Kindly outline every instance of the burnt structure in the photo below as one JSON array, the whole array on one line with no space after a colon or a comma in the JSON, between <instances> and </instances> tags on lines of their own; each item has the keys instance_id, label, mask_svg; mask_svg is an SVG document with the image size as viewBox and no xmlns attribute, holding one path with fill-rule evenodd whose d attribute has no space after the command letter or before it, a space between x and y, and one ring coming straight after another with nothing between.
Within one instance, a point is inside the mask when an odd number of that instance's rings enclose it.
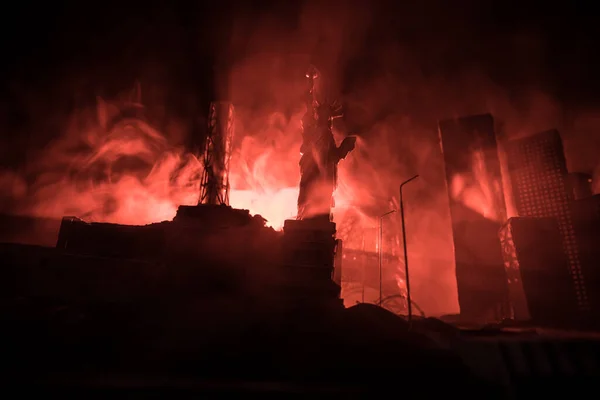
<instances>
[{"instance_id":1,"label":"burnt structure","mask_svg":"<svg viewBox=\"0 0 600 400\"><path fill-rule=\"evenodd\" d=\"M228 394L310 394L366 397L406 385L405 394L428 398L455 391L465 398L527 393L547 384L580 387L578 378L600 377L597 341L588 337L573 344L568 338L530 331L462 330L432 318L415 318L412 327L396 315L374 305L362 304L343 309L339 299L341 243L335 240L335 224L321 219L287 221L283 234L264 227L264 219L225 205L180 206L175 220L146 226L87 223L76 218L63 219L56 248L0 243L2 270L0 306L2 359L5 382L12 382L18 389L60 395L70 393L138 396ZM382 298L384 306L396 300L402 306L401 294ZM412 385L425 376L434 380L436 385ZM26 221L27 227L47 224L39 221Z\"/></svg>"},{"instance_id":2,"label":"burnt structure","mask_svg":"<svg viewBox=\"0 0 600 400\"><path fill-rule=\"evenodd\" d=\"M227 102L211 102L208 117L208 129L202 157L203 173L201 183L201 191L199 200L199 204L214 205L229 205L229 166L232 150L234 130L234 109L232 104Z\"/></svg>"},{"instance_id":3,"label":"burnt structure","mask_svg":"<svg viewBox=\"0 0 600 400\"><path fill-rule=\"evenodd\" d=\"M61 223L56 248L67 250L73 253L130 259L160 260L174 256L176 252L190 251L199 262L205 258L224 258L227 251L227 244L215 241L220 230L232 235L229 245L234 246L239 240L240 244L249 239L243 232L247 230L259 235L272 230L264 228L265 222L261 216L251 216L248 210L240 210L227 207L180 206L173 221L157 223L141 226L88 222L75 217L64 217ZM233 253L228 255L234 257Z\"/></svg>"},{"instance_id":4,"label":"burnt structure","mask_svg":"<svg viewBox=\"0 0 600 400\"><path fill-rule=\"evenodd\" d=\"M336 224L332 222L331 208L334 204L333 195L337 182L337 168L339 161L343 159L355 148L356 137L346 137L338 148L333 137L332 126L333 120L342 116L341 106L336 102L330 100L326 94L319 71L311 65L306 73L307 85L305 96L306 113L302 121L302 138L300 166L301 178L299 188L297 220L285 220L283 239L283 265L289 273L300 278L297 282L305 282L304 287L299 293L308 293L306 283L311 282L310 286L331 295L339 299L341 291L342 241L336 238ZM321 281L323 285L314 284ZM341 300L337 303L342 306Z\"/></svg>"},{"instance_id":5,"label":"burnt structure","mask_svg":"<svg viewBox=\"0 0 600 400\"><path fill-rule=\"evenodd\" d=\"M569 173L569 186L573 193L574 201L572 205L573 220L578 240L578 245L580 252L583 267L586 278L586 285L591 289L587 292L590 299L590 306L596 313L600 312L600 294L596 288L600 288L600 272L597 267L600 263L600 194L593 195L592 186L592 177L590 174L578 173Z\"/></svg>"},{"instance_id":6,"label":"burnt structure","mask_svg":"<svg viewBox=\"0 0 600 400\"><path fill-rule=\"evenodd\" d=\"M338 148L332 134L332 124L333 120L342 116L342 108L338 103L329 99L324 89L319 71L312 65L306 73L307 83L307 89L305 95L306 112L302 122L303 127L300 165L301 175L300 188L298 200L298 219L317 218L331 220L331 208L333 204L333 195L337 182L337 166L340 160L344 159L351 150L355 149L356 137L346 137Z\"/></svg>"},{"instance_id":7,"label":"burnt structure","mask_svg":"<svg viewBox=\"0 0 600 400\"><path fill-rule=\"evenodd\" d=\"M575 321L573 311L577 305L573 286L568 283L570 279L567 256L562 249L562 237L557 219L553 218L514 217L509 219L500 230L500 236L508 281L510 300L510 317L518 321L531 321L536 324L547 326L561 326L570 325Z\"/></svg>"},{"instance_id":8,"label":"burnt structure","mask_svg":"<svg viewBox=\"0 0 600 400\"><path fill-rule=\"evenodd\" d=\"M598 289L600 288L600 271L598 267L600 264L600 194L596 194L588 197L581 197L575 200L573 207L573 217L576 233L578 237L578 245L580 252L583 267L586 279L586 285L589 289L588 294L590 302L590 307L594 316L598 316L600 312L600 294Z\"/></svg>"},{"instance_id":9,"label":"burnt structure","mask_svg":"<svg viewBox=\"0 0 600 400\"><path fill-rule=\"evenodd\" d=\"M132 226L104 223L90 223L74 217L63 217L56 248L60 251L79 256L124 262L138 262L161 266L160 273L165 283L179 286L183 295L187 290L200 291L198 296L226 296L232 301L244 302L244 298L252 297L255 304L252 310L265 313L290 312L326 312L344 307L340 297L341 285L340 244L335 238L335 224L326 221L326 226L304 223L300 221L287 221L283 234L265 226L265 220L259 216L251 216L248 210L239 210L224 206L180 206L174 220L142 226Z\"/></svg>"},{"instance_id":10,"label":"burnt structure","mask_svg":"<svg viewBox=\"0 0 600 400\"><path fill-rule=\"evenodd\" d=\"M248 296L248 289L269 295L257 297L272 304L267 308L300 309L305 310L340 308L342 245L335 237L336 225L330 221L330 205L337 175L337 163L354 147L355 138L346 139L340 147L336 147L331 129L332 119L341 115L339 106L318 98L318 72L313 67L308 75L307 105L308 109L304 125L301 190L303 217L286 223L282 234L265 227L265 220L260 216L251 216L248 210L238 210L229 206L229 168L234 132L234 106L227 102L211 102L208 115L208 125L201 158L203 169L198 206L180 206L174 220L142 226L130 226L106 223L90 223L75 217L64 217L61 223L56 247L62 251L93 257L105 257L165 264L178 263L183 269L202 276L202 287L224 285L233 289L227 294L233 298ZM324 192L328 197L327 208L319 208L319 198ZM252 275L252 284L241 284L248 274Z\"/></svg>"},{"instance_id":11,"label":"burnt structure","mask_svg":"<svg viewBox=\"0 0 600 400\"><path fill-rule=\"evenodd\" d=\"M229 168L234 130L234 106L227 102L212 102L209 109L207 134L202 155L203 172L198 206L180 206L174 220L142 226L130 226L107 223L90 223L75 217L64 217L61 223L56 247L62 251L92 257L105 257L123 260L133 260L168 265L176 263L184 277L201 277L202 282L194 283L205 290L211 285L222 286L232 299L248 297L248 290L269 295L254 296L261 302L271 303L267 308L299 309L308 310L342 307L340 293L341 273L341 241L335 240L335 224L326 219L312 219L304 221L287 221L283 234L265 227L265 220L260 216L251 216L248 210L238 210L229 206ZM335 179L335 166L325 155L329 168L327 177ZM327 144L311 142L314 147L325 151ZM251 283L243 283L248 274L252 276ZM329 126L327 133L334 139ZM319 130L313 126L313 133Z\"/></svg>"},{"instance_id":12,"label":"burnt structure","mask_svg":"<svg viewBox=\"0 0 600 400\"><path fill-rule=\"evenodd\" d=\"M554 130L539 133L522 139L510 141L506 144L507 164L515 207L518 216L524 217L547 218L553 218L557 220L562 240L562 248L568 259L568 269L571 279L565 280L563 284L572 286L577 300L576 302L579 312L587 312L590 308L586 278L579 245L580 239L577 234L573 213L575 202L575 193L569 179L562 141L559 132ZM573 309L573 313L578 311Z\"/></svg>"},{"instance_id":13,"label":"burnt structure","mask_svg":"<svg viewBox=\"0 0 600 400\"><path fill-rule=\"evenodd\" d=\"M468 321L486 321L502 319L505 313L508 291L500 244L497 235L501 221L505 219L506 213L503 194L501 187L501 173L493 117L489 114L439 121L439 133L444 158L454 245L458 293L461 317ZM456 192L457 180L462 180L464 184L478 187L486 201L487 215L482 215L480 211L469 208Z\"/></svg>"},{"instance_id":14,"label":"burnt structure","mask_svg":"<svg viewBox=\"0 0 600 400\"><path fill-rule=\"evenodd\" d=\"M335 239L336 226L328 217L286 221L283 234L266 227L264 218L228 206L228 165L232 134L233 107L229 104L212 103L203 161L205 167L199 204L194 206L180 206L174 220L142 226L130 226L106 223L90 223L74 217L66 217L62 220L55 249L36 250L35 260L13 273L15 280L14 296L24 296L95 308L116 304L123 310L132 304L150 314L146 322L157 329L146 332L156 341L166 340L160 330L167 326L178 333L156 365L168 365L173 354L181 364L193 359L201 376L235 378L236 374L269 374L293 380L297 376L331 376L331 363L322 361L315 364L316 352L325 360L335 359L344 364L342 349L331 345L339 343L340 334L358 321L354 311L345 314L341 298L341 241ZM133 360L146 351L162 353L162 346L139 339L123 349ZM273 354L273 368L264 370L254 366L257 354ZM23 249L11 249L5 254L10 260ZM138 329L126 322L118 329ZM135 336L147 338L147 334L136 331ZM394 323L404 324L402 320L393 315ZM52 353L48 359L57 359ZM372 359L363 365L375 363Z\"/></svg>"},{"instance_id":15,"label":"burnt structure","mask_svg":"<svg viewBox=\"0 0 600 400\"><path fill-rule=\"evenodd\" d=\"M325 221L311 221L307 223L303 221L291 220L286 220L284 225L282 243L283 266L289 275L295 289L289 291L299 304L314 303L313 298L327 298L338 299L338 304L343 305L340 298L341 290L341 241L335 239L336 228L335 224Z\"/></svg>"}]
</instances>

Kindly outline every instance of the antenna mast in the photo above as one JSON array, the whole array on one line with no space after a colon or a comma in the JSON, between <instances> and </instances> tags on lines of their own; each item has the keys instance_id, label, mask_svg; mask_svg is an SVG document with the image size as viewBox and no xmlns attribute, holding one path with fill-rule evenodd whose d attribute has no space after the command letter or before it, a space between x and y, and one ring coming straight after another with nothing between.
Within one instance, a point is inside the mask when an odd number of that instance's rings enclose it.
<instances>
[{"instance_id":1,"label":"antenna mast","mask_svg":"<svg viewBox=\"0 0 600 400\"><path fill-rule=\"evenodd\" d=\"M229 169L232 150L234 130L234 108L232 104L228 102L211 102L209 110L208 121L208 130L204 148L202 162L204 169L201 182L199 204L214 205L229 205Z\"/></svg>"}]
</instances>

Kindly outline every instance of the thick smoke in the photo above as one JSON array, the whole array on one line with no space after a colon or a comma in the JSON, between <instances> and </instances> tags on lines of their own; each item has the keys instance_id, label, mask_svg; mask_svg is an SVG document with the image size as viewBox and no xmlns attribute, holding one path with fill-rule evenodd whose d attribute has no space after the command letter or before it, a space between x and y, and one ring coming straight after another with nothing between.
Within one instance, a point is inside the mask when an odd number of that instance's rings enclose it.
<instances>
[{"instance_id":1,"label":"thick smoke","mask_svg":"<svg viewBox=\"0 0 600 400\"><path fill-rule=\"evenodd\" d=\"M153 123L129 118L120 119L118 123L108 125L110 121L132 105L139 105L142 96L137 89L123 91L107 101L99 97L91 103L72 110L70 115L62 121L61 134L38 147L30 146L27 159L18 169L0 171L0 177L3 187L1 201L2 211L16 214L59 219L63 216L72 215L91 221L116 222L126 224L144 224L172 219L179 204L192 204L197 201L200 165L193 155L187 154L181 144L181 138L186 136L186 128L176 116L164 120L164 128L160 130L160 107L145 110L155 116ZM155 103L152 94L146 96L151 104Z\"/></svg>"},{"instance_id":2,"label":"thick smoke","mask_svg":"<svg viewBox=\"0 0 600 400\"><path fill-rule=\"evenodd\" d=\"M340 177L335 214L338 225L351 224L350 219L344 220L350 207L360 211L362 228L377 227L377 216L398 206L398 184L418 172L421 178L406 189L407 237L413 267L414 297L427 312L436 314L457 311L452 244L442 161L436 127L437 119L491 112L498 122L500 136L506 140L524 136L555 127L562 131L571 170L592 170L597 162L594 154L580 158L578 141L586 140L584 130L594 126L588 115L566 120L562 105L533 78L531 84L515 90L503 86L487 72L485 66L476 64L452 70L453 53L465 54L460 42L468 32L452 40L439 35L431 37L419 30L415 41L391 31L404 23L415 26L414 16L399 16L395 24L381 23L382 11L366 7L325 7L316 2L307 2L295 22L283 26L275 16L269 14L239 21L234 27L230 51L241 55L233 66L228 85L230 98L238 105L241 133L252 135L251 124L270 127L253 137L243 139L242 152L257 148L263 157L251 157L238 153L238 158L254 160L271 184L293 188L299 180L297 168L299 137L298 121L301 117L302 71L311 61L321 68L332 89L338 93L346 107L345 121L336 125L338 135L357 134L361 137L356 151L340 164ZM532 33L519 33L508 37L502 50L505 58L526 59L523 66L532 77L543 69L544 41ZM399 224L395 215L387 229L389 235L398 234ZM446 21L443 26L450 30L457 27ZM456 26L465 22L464 17L455 19Z\"/></svg>"},{"instance_id":3,"label":"thick smoke","mask_svg":"<svg viewBox=\"0 0 600 400\"><path fill-rule=\"evenodd\" d=\"M597 148L589 139L597 138L598 112L563 106L543 83L545 44L540 36L527 32L491 39L476 29L478 20L464 11L390 10L361 1L324 3L309 1L283 18L279 12L241 13L233 19L227 42L217 50L216 58L225 69L219 72L219 97L232 101L236 109L236 141L232 164L232 205L265 215L275 227L295 215L299 174L300 121L303 114L304 73L309 63L314 63L345 106L345 120L335 122L337 140L348 134L359 135L358 147L341 164L334 216L344 240L351 246L356 237L375 236L378 216L398 206L398 184L417 173L421 177L405 188L407 234L414 298L427 314L457 313L458 309L447 194L436 124L438 119L492 112L506 138L515 138L556 127L562 132L571 171L595 172L595 192L600 192ZM203 114L186 85L177 84L159 57L144 65L136 77L142 82L142 100L153 123L110 133L102 123L101 110L114 110L129 95L115 96L114 90L105 90L101 102L73 102L60 113L47 111L49 96L15 88L21 109L32 120L26 136L19 131L9 143L28 148L20 168L5 168L0 175L1 211L59 217L68 213L94 220L128 223L148 223L172 218L178 204L193 204L197 200L199 165L196 159L181 146L192 136L192 114ZM384 247L400 255L398 214L386 218ZM527 84L509 85L490 63L522 70ZM83 78L60 89L87 92ZM483 48L491 43L503 59L485 56ZM50 142L44 135L60 125L61 136ZM8 146L2 146L2 158L12 156ZM167 28L155 25L157 32Z\"/></svg>"}]
</instances>

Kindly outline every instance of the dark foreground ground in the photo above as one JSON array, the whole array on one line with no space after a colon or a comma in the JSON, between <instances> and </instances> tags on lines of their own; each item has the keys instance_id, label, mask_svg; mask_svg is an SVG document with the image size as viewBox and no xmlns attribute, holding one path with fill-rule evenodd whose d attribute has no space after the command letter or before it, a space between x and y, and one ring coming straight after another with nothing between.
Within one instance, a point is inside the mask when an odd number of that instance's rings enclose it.
<instances>
[{"instance_id":1,"label":"dark foreground ground","mask_svg":"<svg viewBox=\"0 0 600 400\"><path fill-rule=\"evenodd\" d=\"M589 334L496 327L465 329L433 319L415 319L411 329L405 319L373 305L363 304L345 309L336 301L303 298L276 279L269 285L240 284L230 270L224 275L207 274L203 268L68 254L58 249L0 243L1 276L0 283L0 363L3 391L24 395L72 396L79 398L165 398L225 396L235 394L273 394L279 396L330 396L334 398L363 398L378 394L422 398L445 395L467 398L508 398L552 393L567 386L571 394L593 392L600 375L600 340Z\"/></svg>"}]
</instances>

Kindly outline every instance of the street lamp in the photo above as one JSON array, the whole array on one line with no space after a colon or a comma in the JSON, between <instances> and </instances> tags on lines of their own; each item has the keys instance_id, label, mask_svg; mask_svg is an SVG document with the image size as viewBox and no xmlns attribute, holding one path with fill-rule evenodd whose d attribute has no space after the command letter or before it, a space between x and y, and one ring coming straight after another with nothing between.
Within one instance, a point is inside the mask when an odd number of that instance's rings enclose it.
<instances>
[{"instance_id":1,"label":"street lamp","mask_svg":"<svg viewBox=\"0 0 600 400\"><path fill-rule=\"evenodd\" d=\"M379 253L379 305L381 305L382 297L382 274L383 254L382 250L383 234L383 230L382 223L384 217L393 213L397 210L390 210L379 217Z\"/></svg>"},{"instance_id":2,"label":"street lamp","mask_svg":"<svg viewBox=\"0 0 600 400\"><path fill-rule=\"evenodd\" d=\"M407 301L408 321L410 326L412 320L412 306L410 290L409 272L408 265L407 244L406 237L405 222L403 200L403 186L407 184L415 179L419 177L419 175L416 175L411 178L401 183L399 187L399 194L400 198L399 202L400 208L402 231L403 242L404 258L405 270L406 292Z\"/></svg>"}]
</instances>

